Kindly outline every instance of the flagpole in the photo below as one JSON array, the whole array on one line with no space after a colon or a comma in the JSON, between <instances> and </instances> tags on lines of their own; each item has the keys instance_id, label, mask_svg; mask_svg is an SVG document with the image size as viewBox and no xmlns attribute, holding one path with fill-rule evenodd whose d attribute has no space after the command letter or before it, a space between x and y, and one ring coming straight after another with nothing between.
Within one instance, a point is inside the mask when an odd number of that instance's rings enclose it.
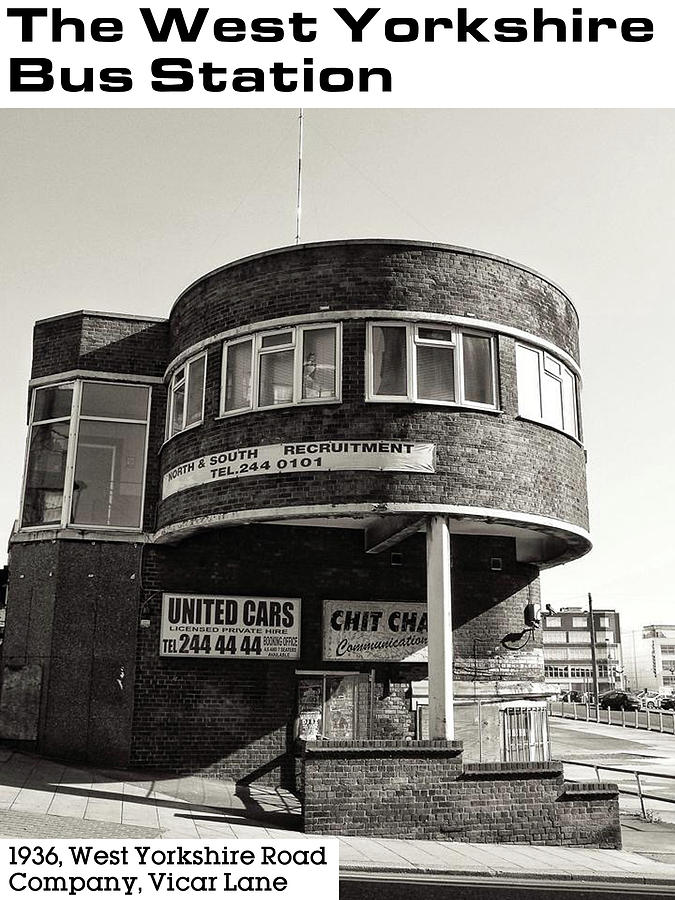
<instances>
[{"instance_id":1,"label":"flagpole","mask_svg":"<svg viewBox=\"0 0 675 900\"><path fill-rule=\"evenodd\" d=\"M299 114L298 158L297 179L296 225L295 245L300 243L302 199L302 165L303 147L304 125L304 109L300 108Z\"/></svg>"}]
</instances>

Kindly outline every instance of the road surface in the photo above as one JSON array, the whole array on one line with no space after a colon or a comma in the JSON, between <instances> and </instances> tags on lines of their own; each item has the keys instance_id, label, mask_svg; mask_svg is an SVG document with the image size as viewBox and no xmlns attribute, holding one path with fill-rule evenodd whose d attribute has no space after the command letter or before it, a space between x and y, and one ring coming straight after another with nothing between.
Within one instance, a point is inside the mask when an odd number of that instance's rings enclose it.
<instances>
[{"instance_id":1,"label":"road surface","mask_svg":"<svg viewBox=\"0 0 675 900\"><path fill-rule=\"evenodd\" d=\"M654 774L641 776L643 792L665 800L675 800L675 736L612 725L598 725L594 723L551 717L551 751L554 759L649 772ZM648 799L645 804L651 815L665 822L675 823L675 802L671 803ZM637 791L636 778L632 775L600 769L600 780L617 782L620 788ZM565 767L565 777L578 781L591 781L597 778L594 768L572 764ZM621 795L620 803L623 812L639 812L638 798ZM671 775L674 780L660 779L656 775Z\"/></svg>"}]
</instances>

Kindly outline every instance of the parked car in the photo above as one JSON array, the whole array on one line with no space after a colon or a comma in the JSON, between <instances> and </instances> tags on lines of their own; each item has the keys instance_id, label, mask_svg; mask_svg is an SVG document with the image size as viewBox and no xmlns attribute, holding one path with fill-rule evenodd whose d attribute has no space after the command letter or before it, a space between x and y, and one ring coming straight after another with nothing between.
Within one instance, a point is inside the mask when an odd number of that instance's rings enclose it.
<instances>
[{"instance_id":1,"label":"parked car","mask_svg":"<svg viewBox=\"0 0 675 900\"><path fill-rule=\"evenodd\" d=\"M675 710L675 696L671 695L661 697L661 709L666 710Z\"/></svg>"},{"instance_id":2,"label":"parked car","mask_svg":"<svg viewBox=\"0 0 675 900\"><path fill-rule=\"evenodd\" d=\"M576 703L580 703L584 702L583 696L579 691L572 690L565 693L560 697L561 701L565 702Z\"/></svg>"},{"instance_id":3,"label":"parked car","mask_svg":"<svg viewBox=\"0 0 675 900\"><path fill-rule=\"evenodd\" d=\"M639 710L642 708L640 700L638 697L625 691L615 690L611 690L599 696L599 704L602 709L623 710Z\"/></svg>"},{"instance_id":4,"label":"parked car","mask_svg":"<svg viewBox=\"0 0 675 900\"><path fill-rule=\"evenodd\" d=\"M639 699L642 708L652 710L660 708L662 696L658 691L645 689L636 693L636 697Z\"/></svg>"}]
</instances>

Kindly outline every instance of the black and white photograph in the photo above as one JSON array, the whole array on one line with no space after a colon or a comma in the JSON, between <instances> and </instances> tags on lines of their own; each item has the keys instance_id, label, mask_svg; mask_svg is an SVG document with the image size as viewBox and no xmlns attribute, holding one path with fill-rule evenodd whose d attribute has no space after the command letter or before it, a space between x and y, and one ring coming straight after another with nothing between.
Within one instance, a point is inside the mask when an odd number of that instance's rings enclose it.
<instances>
[{"instance_id":1,"label":"black and white photograph","mask_svg":"<svg viewBox=\"0 0 675 900\"><path fill-rule=\"evenodd\" d=\"M0 487L0 827L6 895L222 893L360 898L663 897L675 893L675 599L671 580L675 442L672 379L675 110L666 108L33 108L1 109L2 455Z\"/></svg>"}]
</instances>

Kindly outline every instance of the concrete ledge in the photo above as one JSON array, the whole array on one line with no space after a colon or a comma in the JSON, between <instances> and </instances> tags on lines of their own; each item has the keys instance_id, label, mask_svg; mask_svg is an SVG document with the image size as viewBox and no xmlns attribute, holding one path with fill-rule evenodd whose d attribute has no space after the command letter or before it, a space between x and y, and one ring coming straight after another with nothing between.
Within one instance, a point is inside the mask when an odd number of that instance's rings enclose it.
<instances>
[{"instance_id":1,"label":"concrete ledge","mask_svg":"<svg viewBox=\"0 0 675 900\"><path fill-rule=\"evenodd\" d=\"M600 796L618 797L619 793L618 785L616 783L602 782L567 782L560 799L564 799L566 795L575 798L581 796L597 797Z\"/></svg>"},{"instance_id":2,"label":"concrete ledge","mask_svg":"<svg viewBox=\"0 0 675 900\"><path fill-rule=\"evenodd\" d=\"M405 757L444 756L457 757L461 755L463 746L461 741L426 741L422 740L406 741L389 741L385 740L365 741L325 741L301 742L301 749L302 755L307 757L314 756L372 756L383 757L392 756Z\"/></svg>"},{"instance_id":3,"label":"concrete ledge","mask_svg":"<svg viewBox=\"0 0 675 900\"><path fill-rule=\"evenodd\" d=\"M555 777L563 776L563 764L554 760L545 762L518 762L496 763L468 763L464 765L463 770L464 778L488 778L493 781L503 777L511 779L514 774L525 779L529 776L544 777L548 776Z\"/></svg>"}]
</instances>

